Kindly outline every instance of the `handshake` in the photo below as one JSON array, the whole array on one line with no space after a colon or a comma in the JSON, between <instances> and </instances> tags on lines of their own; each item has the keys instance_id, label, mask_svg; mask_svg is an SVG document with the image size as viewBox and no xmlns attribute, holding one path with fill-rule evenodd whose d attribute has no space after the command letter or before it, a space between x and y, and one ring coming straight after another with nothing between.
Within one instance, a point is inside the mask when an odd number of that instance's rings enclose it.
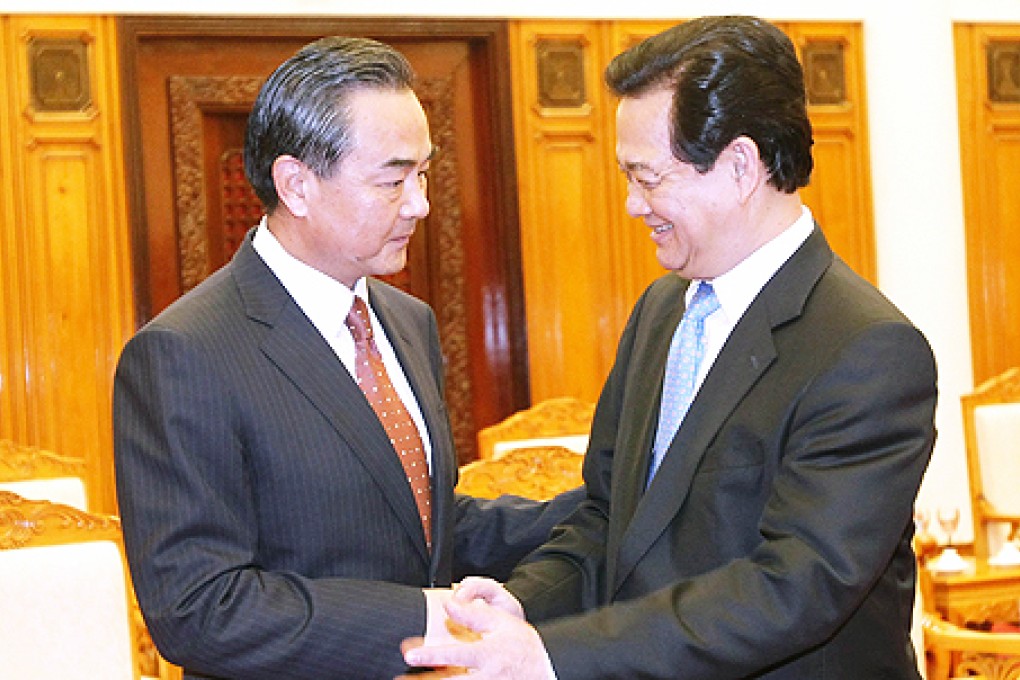
<instances>
[{"instance_id":1,"label":"handshake","mask_svg":"<svg viewBox=\"0 0 1020 680\"><path fill-rule=\"evenodd\" d=\"M427 673L401 676L396 680L420 680L424 678L449 678L469 675L474 679L529 680L554 680L556 676L537 631L525 621L522 605L501 584L488 578L469 577L449 589L435 589L425 590L428 617L425 637L407 638L401 645L405 661L409 666L431 668Z\"/></svg>"}]
</instances>

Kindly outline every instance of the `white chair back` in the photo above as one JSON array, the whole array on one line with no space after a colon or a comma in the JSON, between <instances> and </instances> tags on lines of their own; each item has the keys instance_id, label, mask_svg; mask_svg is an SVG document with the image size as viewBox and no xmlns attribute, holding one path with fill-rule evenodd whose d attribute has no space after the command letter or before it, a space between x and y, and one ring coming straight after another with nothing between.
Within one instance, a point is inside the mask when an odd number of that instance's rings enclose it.
<instances>
[{"instance_id":1,"label":"white chair back","mask_svg":"<svg viewBox=\"0 0 1020 680\"><path fill-rule=\"evenodd\" d=\"M0 550L0 667L0 674L4 678L34 680L134 680L136 676L126 578L119 548L113 541L94 541L82 543Z\"/></svg>"},{"instance_id":2,"label":"white chair back","mask_svg":"<svg viewBox=\"0 0 1020 680\"><path fill-rule=\"evenodd\" d=\"M974 413L978 450L981 461L981 481L985 497L1001 512L1012 515L1020 515L1020 402L980 405L975 408Z\"/></svg>"}]
</instances>

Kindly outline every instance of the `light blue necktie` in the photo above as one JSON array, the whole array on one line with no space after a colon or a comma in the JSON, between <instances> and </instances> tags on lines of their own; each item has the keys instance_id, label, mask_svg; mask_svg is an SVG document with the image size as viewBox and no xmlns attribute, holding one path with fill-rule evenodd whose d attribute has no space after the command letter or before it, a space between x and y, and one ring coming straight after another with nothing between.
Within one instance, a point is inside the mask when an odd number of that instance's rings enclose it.
<instances>
[{"instance_id":1,"label":"light blue necktie","mask_svg":"<svg viewBox=\"0 0 1020 680\"><path fill-rule=\"evenodd\" d=\"M666 367L658 427L655 438L648 482L653 478L695 395L695 383L704 353L704 319L720 307L711 284L701 281L671 341Z\"/></svg>"}]
</instances>

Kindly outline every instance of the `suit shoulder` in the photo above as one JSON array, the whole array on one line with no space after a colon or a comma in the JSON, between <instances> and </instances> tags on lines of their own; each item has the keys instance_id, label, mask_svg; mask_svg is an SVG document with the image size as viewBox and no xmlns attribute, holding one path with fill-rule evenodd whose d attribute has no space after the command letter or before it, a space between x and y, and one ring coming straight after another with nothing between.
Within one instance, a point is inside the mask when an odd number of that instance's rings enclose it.
<instances>
[{"instance_id":1,"label":"suit shoulder","mask_svg":"<svg viewBox=\"0 0 1020 680\"><path fill-rule=\"evenodd\" d=\"M434 314L431 306L423 300L393 285L378 279L370 278L368 282L370 299L374 306L379 301L395 309L400 309L403 313L420 314Z\"/></svg>"},{"instance_id":2,"label":"suit shoulder","mask_svg":"<svg viewBox=\"0 0 1020 680\"><path fill-rule=\"evenodd\" d=\"M162 329L169 329L189 334L200 334L205 330L218 327L225 321L243 315L243 307L237 287L229 273L229 268L225 267L218 270L169 305L145 325L140 332Z\"/></svg>"},{"instance_id":3,"label":"suit shoulder","mask_svg":"<svg viewBox=\"0 0 1020 680\"><path fill-rule=\"evenodd\" d=\"M652 281L646 288L639 299L638 306L653 306L664 304L671 307L676 305L678 298L682 297L690 283L689 279L684 279L675 273L669 272Z\"/></svg>"},{"instance_id":4,"label":"suit shoulder","mask_svg":"<svg viewBox=\"0 0 1020 680\"><path fill-rule=\"evenodd\" d=\"M913 325L904 313L874 285L856 273L841 259L836 257L832 265L820 280L811 299L830 308L837 309L850 320L859 322L876 321L893 321Z\"/></svg>"}]
</instances>

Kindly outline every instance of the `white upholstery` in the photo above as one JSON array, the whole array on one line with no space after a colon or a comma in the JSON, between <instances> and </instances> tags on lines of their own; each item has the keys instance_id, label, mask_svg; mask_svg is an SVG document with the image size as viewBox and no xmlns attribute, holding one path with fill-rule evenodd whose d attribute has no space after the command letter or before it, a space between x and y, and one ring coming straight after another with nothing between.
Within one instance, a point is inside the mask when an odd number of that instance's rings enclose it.
<instances>
[{"instance_id":1,"label":"white upholstery","mask_svg":"<svg viewBox=\"0 0 1020 680\"><path fill-rule=\"evenodd\" d=\"M1000 513L1020 515L1020 403L1011 403L978 405L974 411L974 416L977 446L981 461L981 481L985 497Z\"/></svg>"},{"instance_id":2,"label":"white upholstery","mask_svg":"<svg viewBox=\"0 0 1020 680\"><path fill-rule=\"evenodd\" d=\"M84 480L79 477L64 477L0 482L0 489L16 493L22 497L33 500L43 500L63 504L80 510L87 511L87 498Z\"/></svg>"},{"instance_id":3,"label":"white upholstery","mask_svg":"<svg viewBox=\"0 0 1020 680\"><path fill-rule=\"evenodd\" d=\"M497 458L509 450L547 446L560 446L583 455L586 451L590 435L584 434L579 435L571 435L535 438L515 440L508 440L498 441L493 444L493 456Z\"/></svg>"},{"instance_id":4,"label":"white upholstery","mask_svg":"<svg viewBox=\"0 0 1020 680\"><path fill-rule=\"evenodd\" d=\"M26 547L0 551L0 676L14 680L133 680L135 676L126 576L119 547L112 541L101 540L52 546Z\"/></svg>"}]
</instances>

